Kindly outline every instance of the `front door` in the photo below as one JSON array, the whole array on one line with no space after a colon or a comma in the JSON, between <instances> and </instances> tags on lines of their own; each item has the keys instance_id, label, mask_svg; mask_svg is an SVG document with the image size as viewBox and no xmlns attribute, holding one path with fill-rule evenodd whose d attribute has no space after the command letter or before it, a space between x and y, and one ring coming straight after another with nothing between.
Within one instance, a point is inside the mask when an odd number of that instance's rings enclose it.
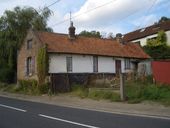
<instances>
[{"instance_id":1,"label":"front door","mask_svg":"<svg viewBox=\"0 0 170 128\"><path fill-rule=\"evenodd\" d=\"M115 60L115 63L116 73L118 76L121 71L121 60Z\"/></svg>"}]
</instances>

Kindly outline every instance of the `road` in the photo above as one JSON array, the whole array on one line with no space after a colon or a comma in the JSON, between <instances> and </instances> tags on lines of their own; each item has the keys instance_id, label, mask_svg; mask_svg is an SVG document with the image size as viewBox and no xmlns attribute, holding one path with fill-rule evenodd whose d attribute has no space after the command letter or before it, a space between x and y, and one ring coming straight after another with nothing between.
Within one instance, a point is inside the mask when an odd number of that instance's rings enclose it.
<instances>
[{"instance_id":1,"label":"road","mask_svg":"<svg viewBox=\"0 0 170 128\"><path fill-rule=\"evenodd\" d=\"M68 107L57 106L39 103L25 101L14 99L7 98L3 97L0 97L0 128L170 128L170 119L166 118L149 117L145 117L130 115L117 114L87 110Z\"/></svg>"}]
</instances>

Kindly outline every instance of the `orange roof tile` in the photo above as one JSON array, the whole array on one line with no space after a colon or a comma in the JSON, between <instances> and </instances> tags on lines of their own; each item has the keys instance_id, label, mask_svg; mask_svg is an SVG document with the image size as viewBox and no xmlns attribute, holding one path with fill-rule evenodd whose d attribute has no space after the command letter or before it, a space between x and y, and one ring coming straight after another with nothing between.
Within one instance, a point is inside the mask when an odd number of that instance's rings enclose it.
<instances>
[{"instance_id":1,"label":"orange roof tile","mask_svg":"<svg viewBox=\"0 0 170 128\"><path fill-rule=\"evenodd\" d=\"M47 32L35 32L36 34L43 43L47 44L48 48L48 52L65 53L77 54L96 55L106 56L121 57L134 58L145 59L150 58L142 49L138 44L130 43L122 44L118 42L115 40L102 39L85 37L81 36L76 36L76 38L72 40L70 40L66 34L51 33Z\"/></svg>"}]
</instances>

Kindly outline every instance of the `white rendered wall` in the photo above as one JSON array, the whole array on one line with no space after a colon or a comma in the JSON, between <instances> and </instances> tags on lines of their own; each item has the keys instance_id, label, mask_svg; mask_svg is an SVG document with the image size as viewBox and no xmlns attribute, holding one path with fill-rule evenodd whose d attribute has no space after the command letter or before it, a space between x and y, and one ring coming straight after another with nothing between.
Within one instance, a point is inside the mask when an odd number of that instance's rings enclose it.
<instances>
[{"instance_id":1,"label":"white rendered wall","mask_svg":"<svg viewBox=\"0 0 170 128\"><path fill-rule=\"evenodd\" d=\"M140 41L141 46L145 46L146 45L147 39L153 38L158 36L156 35L158 34L152 34L154 35L150 35L146 37L140 39L134 40L131 42L136 42Z\"/></svg>"},{"instance_id":2,"label":"white rendered wall","mask_svg":"<svg viewBox=\"0 0 170 128\"><path fill-rule=\"evenodd\" d=\"M169 45L170 47L170 31L168 31L166 32L167 38L167 45Z\"/></svg>"},{"instance_id":3,"label":"white rendered wall","mask_svg":"<svg viewBox=\"0 0 170 128\"><path fill-rule=\"evenodd\" d=\"M103 73L101 72L106 73L104 72L111 73L115 73L115 61L113 57L98 57L98 72L99 72Z\"/></svg>"},{"instance_id":4,"label":"white rendered wall","mask_svg":"<svg viewBox=\"0 0 170 128\"><path fill-rule=\"evenodd\" d=\"M155 37L157 37L157 34L152 34L154 35L150 35L146 37L140 39L134 40L131 42L136 42L140 41L141 46L145 46L147 41L147 39ZM167 36L167 45L169 45L170 47L170 31L167 31L165 32Z\"/></svg>"},{"instance_id":5,"label":"white rendered wall","mask_svg":"<svg viewBox=\"0 0 170 128\"><path fill-rule=\"evenodd\" d=\"M89 73L93 72L93 56L85 55L72 55L73 70L73 73Z\"/></svg>"},{"instance_id":6,"label":"white rendered wall","mask_svg":"<svg viewBox=\"0 0 170 128\"><path fill-rule=\"evenodd\" d=\"M67 72L66 63L66 58L67 56L71 56L72 58L73 73L93 73L93 56L87 55L82 55L64 54L50 54L49 57L49 73L65 73ZM115 61L113 57L103 57L99 56L98 59L98 72L101 73L115 73Z\"/></svg>"},{"instance_id":7,"label":"white rendered wall","mask_svg":"<svg viewBox=\"0 0 170 128\"><path fill-rule=\"evenodd\" d=\"M66 56L61 54L50 54L49 57L49 73L60 73L67 72L66 67Z\"/></svg>"}]
</instances>

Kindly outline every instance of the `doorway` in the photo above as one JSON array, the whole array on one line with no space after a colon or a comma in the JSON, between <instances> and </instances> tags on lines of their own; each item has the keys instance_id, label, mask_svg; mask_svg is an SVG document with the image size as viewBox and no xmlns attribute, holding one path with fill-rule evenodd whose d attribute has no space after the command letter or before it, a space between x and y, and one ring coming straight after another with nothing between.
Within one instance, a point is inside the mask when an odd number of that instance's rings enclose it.
<instances>
[{"instance_id":1,"label":"doorway","mask_svg":"<svg viewBox=\"0 0 170 128\"><path fill-rule=\"evenodd\" d=\"M115 65L116 71L116 75L120 75L118 74L121 73L121 60L115 60Z\"/></svg>"}]
</instances>

